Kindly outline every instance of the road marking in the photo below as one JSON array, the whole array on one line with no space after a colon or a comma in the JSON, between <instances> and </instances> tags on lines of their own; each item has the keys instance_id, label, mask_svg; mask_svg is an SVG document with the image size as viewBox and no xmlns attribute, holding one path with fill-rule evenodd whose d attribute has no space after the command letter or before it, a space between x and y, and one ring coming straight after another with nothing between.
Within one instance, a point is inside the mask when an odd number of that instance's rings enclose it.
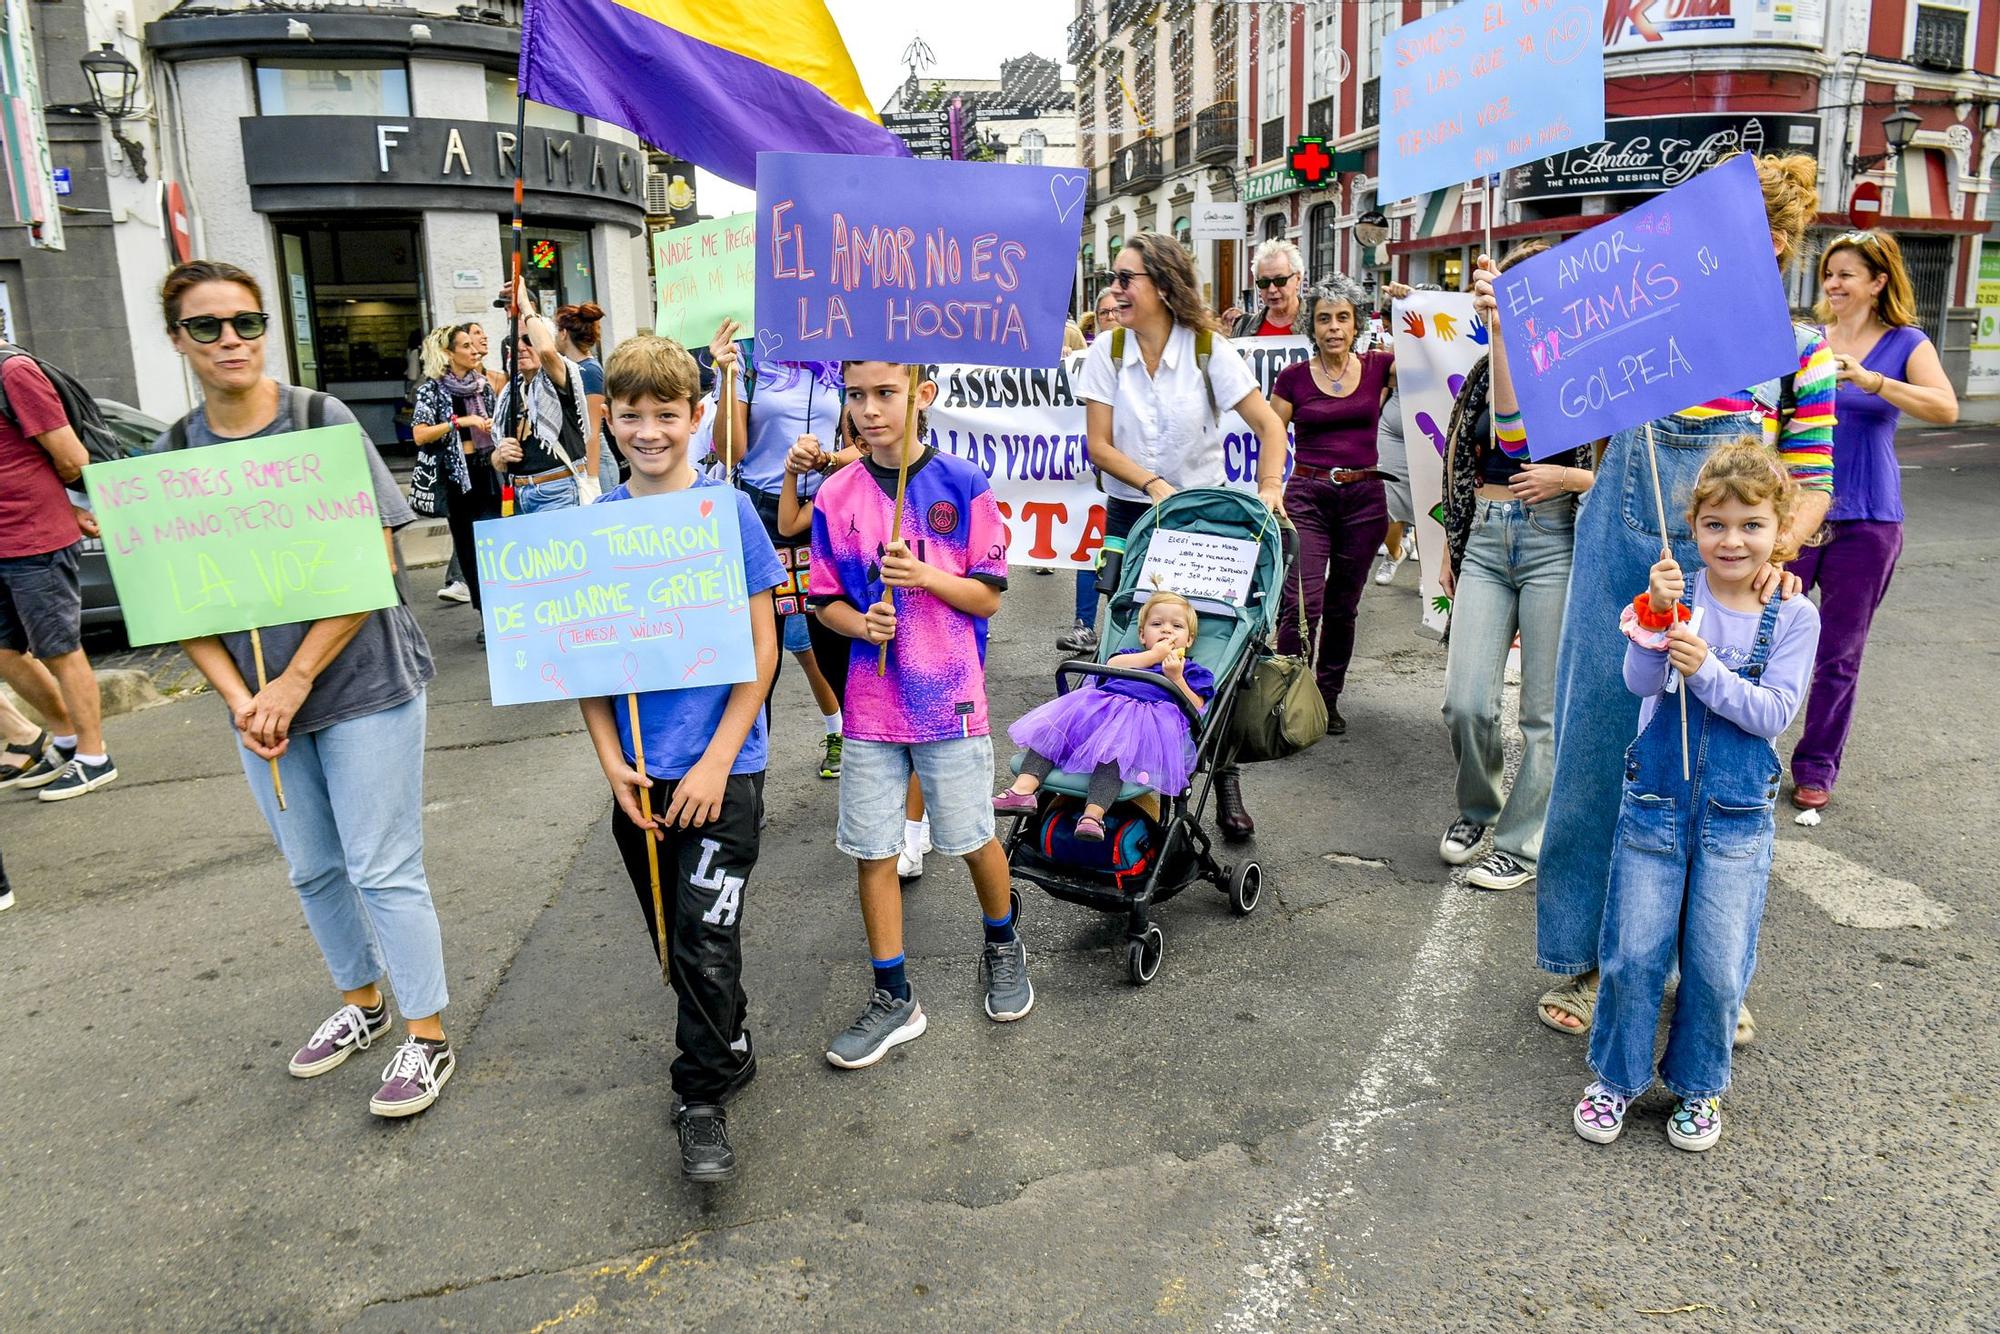
<instances>
[{"instance_id":1,"label":"road marking","mask_svg":"<svg viewBox=\"0 0 2000 1334\"><path fill-rule=\"evenodd\" d=\"M1957 910L1930 897L1920 886L1873 871L1859 862L1800 838L1779 839L1774 848L1772 878L1807 897L1839 925L1865 929L1890 929L1914 927L1940 930L1956 920Z\"/></svg>"},{"instance_id":2,"label":"road marking","mask_svg":"<svg viewBox=\"0 0 2000 1334\"><path fill-rule=\"evenodd\" d=\"M1953 450L1959 450L1988 447L1994 442L1986 441L1974 442L1949 445L1946 447Z\"/></svg>"},{"instance_id":3,"label":"road marking","mask_svg":"<svg viewBox=\"0 0 2000 1334\"><path fill-rule=\"evenodd\" d=\"M1333 1211L1354 1195L1354 1156L1374 1128L1408 1110L1390 1099L1405 1096L1412 1085L1441 1087L1430 1066L1444 1051L1450 1027L1475 971L1467 962L1477 957L1489 917L1470 890L1455 884L1444 888L1389 1021L1352 1091L1317 1135L1296 1196L1275 1214L1272 1235L1260 1241L1263 1263L1245 1267L1250 1283L1216 1328L1229 1331L1264 1331L1298 1323L1292 1307L1306 1296L1315 1276L1332 1269L1328 1247L1340 1239L1331 1229ZM1322 1285L1321 1295L1339 1295L1337 1288Z\"/></svg>"}]
</instances>

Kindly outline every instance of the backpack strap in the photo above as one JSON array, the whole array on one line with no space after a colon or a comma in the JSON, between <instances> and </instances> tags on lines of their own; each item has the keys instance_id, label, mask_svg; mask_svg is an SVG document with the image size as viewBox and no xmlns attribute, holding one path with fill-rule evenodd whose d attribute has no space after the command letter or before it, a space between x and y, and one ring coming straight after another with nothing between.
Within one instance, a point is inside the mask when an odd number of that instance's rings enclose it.
<instances>
[{"instance_id":1,"label":"backpack strap","mask_svg":"<svg viewBox=\"0 0 2000 1334\"><path fill-rule=\"evenodd\" d=\"M1212 382L1209 376L1209 366L1214 344L1214 331L1204 326L1195 332L1195 358L1211 412L1212 424L1219 424L1220 412Z\"/></svg>"},{"instance_id":2,"label":"backpack strap","mask_svg":"<svg viewBox=\"0 0 2000 1334\"><path fill-rule=\"evenodd\" d=\"M8 399L5 388L4 377L0 377L0 417L3 417L18 430L19 421ZM17 356L28 355L21 349L0 343L0 366Z\"/></svg>"},{"instance_id":3,"label":"backpack strap","mask_svg":"<svg viewBox=\"0 0 2000 1334\"><path fill-rule=\"evenodd\" d=\"M328 394L295 385L291 389L291 415L294 421L303 421L306 429L316 429L326 425Z\"/></svg>"},{"instance_id":4,"label":"backpack strap","mask_svg":"<svg viewBox=\"0 0 2000 1334\"><path fill-rule=\"evenodd\" d=\"M1121 376L1126 343L1126 328L1122 324L1113 330L1111 336L1110 355L1114 369L1114 380Z\"/></svg>"}]
</instances>

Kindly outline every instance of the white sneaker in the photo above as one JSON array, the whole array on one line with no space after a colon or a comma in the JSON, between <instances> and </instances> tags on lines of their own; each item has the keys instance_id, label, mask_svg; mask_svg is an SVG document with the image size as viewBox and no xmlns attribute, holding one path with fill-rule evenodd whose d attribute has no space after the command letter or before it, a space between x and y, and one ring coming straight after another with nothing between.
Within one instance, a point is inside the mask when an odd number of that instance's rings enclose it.
<instances>
[{"instance_id":1,"label":"white sneaker","mask_svg":"<svg viewBox=\"0 0 2000 1334\"><path fill-rule=\"evenodd\" d=\"M1401 556L1392 557L1384 553L1379 559L1373 577L1374 583L1379 586L1386 586L1392 582L1403 560Z\"/></svg>"},{"instance_id":2,"label":"white sneaker","mask_svg":"<svg viewBox=\"0 0 2000 1334\"><path fill-rule=\"evenodd\" d=\"M470 602L470 593L466 584L462 580L448 583L439 589L436 596L439 600L461 604Z\"/></svg>"},{"instance_id":3,"label":"white sneaker","mask_svg":"<svg viewBox=\"0 0 2000 1334\"><path fill-rule=\"evenodd\" d=\"M921 823L921 832L915 843L911 842L906 832L905 844L897 859L897 870L899 878L907 880L921 877L924 872L924 855L931 850L930 822L927 817Z\"/></svg>"},{"instance_id":4,"label":"white sneaker","mask_svg":"<svg viewBox=\"0 0 2000 1334\"><path fill-rule=\"evenodd\" d=\"M10 890L0 892L0 911L5 911L10 909L14 906L15 898L14 893Z\"/></svg>"}]
</instances>

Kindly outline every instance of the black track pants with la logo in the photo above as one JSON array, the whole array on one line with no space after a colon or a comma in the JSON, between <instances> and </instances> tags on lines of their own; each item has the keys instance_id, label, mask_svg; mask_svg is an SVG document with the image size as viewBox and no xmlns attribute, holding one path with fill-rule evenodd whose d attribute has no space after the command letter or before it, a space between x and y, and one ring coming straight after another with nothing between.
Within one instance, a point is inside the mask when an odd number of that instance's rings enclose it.
<instances>
[{"instance_id":1,"label":"black track pants with la logo","mask_svg":"<svg viewBox=\"0 0 2000 1334\"><path fill-rule=\"evenodd\" d=\"M679 1054L670 1068L674 1091L690 1103L717 1103L749 1056L742 1032L747 1000L742 985L741 926L745 889L759 852L763 773L729 776L719 819L701 828L668 829L658 846L663 901L667 909L671 979L678 1006L676 1038ZM644 835L614 804L613 834L641 907L649 942L658 943ZM651 798L656 815L671 806L676 782L656 779Z\"/></svg>"}]
</instances>

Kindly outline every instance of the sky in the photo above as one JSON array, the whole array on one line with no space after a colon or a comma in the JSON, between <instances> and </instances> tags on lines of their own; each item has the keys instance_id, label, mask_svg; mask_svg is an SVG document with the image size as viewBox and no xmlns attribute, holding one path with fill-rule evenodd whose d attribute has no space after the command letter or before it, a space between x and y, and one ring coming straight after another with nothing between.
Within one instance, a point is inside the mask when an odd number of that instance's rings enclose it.
<instances>
[{"instance_id":1,"label":"sky","mask_svg":"<svg viewBox=\"0 0 2000 1334\"><path fill-rule=\"evenodd\" d=\"M1075 0L1008 0L1001 6L982 0L828 0L828 6L842 33L872 105L879 109L906 76L904 53L919 35L934 54L937 62L922 73L927 78L998 78L1001 60L1031 53L1065 62L1068 25L1076 13ZM754 192L697 170L699 210L714 217L752 210Z\"/></svg>"}]
</instances>

